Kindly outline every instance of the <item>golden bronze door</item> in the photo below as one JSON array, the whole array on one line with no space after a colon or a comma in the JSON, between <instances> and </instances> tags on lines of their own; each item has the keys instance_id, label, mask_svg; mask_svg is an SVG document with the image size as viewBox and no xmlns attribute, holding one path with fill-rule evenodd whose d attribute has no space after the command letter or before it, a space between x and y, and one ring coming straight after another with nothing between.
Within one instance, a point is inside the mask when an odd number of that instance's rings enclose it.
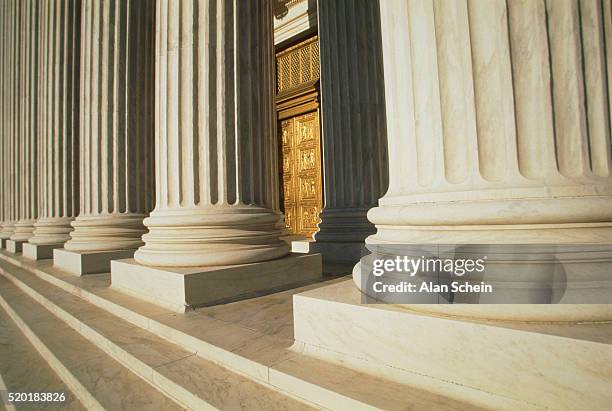
<instances>
[{"instance_id":1,"label":"golden bronze door","mask_svg":"<svg viewBox=\"0 0 612 411\"><path fill-rule=\"evenodd\" d=\"M278 128L280 137L281 207L285 215L286 229L293 234L299 234L311 237L318 229L319 215L323 205L322 164L320 128L319 123L319 39L315 36L277 54L277 98Z\"/></svg>"},{"instance_id":2,"label":"golden bronze door","mask_svg":"<svg viewBox=\"0 0 612 411\"><path fill-rule=\"evenodd\" d=\"M282 163L282 193L286 227L291 233L311 236L316 232L323 203L322 198L322 187L321 154L318 111L308 113L285 119L281 121L281 128L282 145L281 149Z\"/></svg>"}]
</instances>

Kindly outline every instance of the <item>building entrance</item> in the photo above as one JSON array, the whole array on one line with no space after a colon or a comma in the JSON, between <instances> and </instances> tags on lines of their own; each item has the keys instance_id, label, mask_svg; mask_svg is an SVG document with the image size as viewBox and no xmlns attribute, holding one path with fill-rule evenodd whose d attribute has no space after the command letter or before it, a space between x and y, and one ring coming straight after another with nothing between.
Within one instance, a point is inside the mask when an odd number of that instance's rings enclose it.
<instances>
[{"instance_id":1,"label":"building entrance","mask_svg":"<svg viewBox=\"0 0 612 411\"><path fill-rule=\"evenodd\" d=\"M318 229L319 217L323 204L322 160L321 147L319 94L319 39L315 36L277 54L277 106L279 141L281 208L285 215L286 228L291 233L311 237Z\"/></svg>"}]
</instances>

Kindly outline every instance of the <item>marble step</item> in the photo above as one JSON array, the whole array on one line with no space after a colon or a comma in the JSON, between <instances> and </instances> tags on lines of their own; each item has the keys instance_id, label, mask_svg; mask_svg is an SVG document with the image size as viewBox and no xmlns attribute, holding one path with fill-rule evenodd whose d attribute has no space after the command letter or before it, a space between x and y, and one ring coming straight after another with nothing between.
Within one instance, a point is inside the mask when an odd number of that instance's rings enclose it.
<instances>
[{"instance_id":1,"label":"marble step","mask_svg":"<svg viewBox=\"0 0 612 411\"><path fill-rule=\"evenodd\" d=\"M177 404L107 355L101 350L16 287L7 285L6 280L2 279L0 291L0 308L7 314L29 341L41 354L48 364L82 404L89 410L145 409L174 410L183 409ZM37 374L37 370L27 365L31 379Z\"/></svg>"},{"instance_id":2,"label":"marble step","mask_svg":"<svg viewBox=\"0 0 612 411\"><path fill-rule=\"evenodd\" d=\"M331 362L337 362L372 375L382 375L399 383L411 381L415 373L440 381L446 381L488 392L515 402L514 409L545 408L560 410L611 410L612 399L612 322L573 322L561 323L482 320L436 315L392 305L363 303L361 293L349 279L294 295L294 339L304 344L304 352ZM483 313L503 306L480 306ZM525 306L512 306L512 309L519 310Z\"/></svg>"},{"instance_id":3,"label":"marble step","mask_svg":"<svg viewBox=\"0 0 612 411\"><path fill-rule=\"evenodd\" d=\"M434 380L414 374L414 384L401 384L301 354L302 346L293 343L292 296L297 290L287 291L265 297L183 314L179 314L133 298L110 288L110 277L107 273L94 276L75 277L56 268L47 260L35 262L0 252L0 262L8 263L15 278L33 284L34 275L40 282L37 288L54 286L82 299L88 303L164 339L183 349L260 383L299 398L304 398L321 407L337 410L383 409L388 410L421 409L517 409L514 403L498 397L471 390L465 391L464 387ZM281 339L264 331L280 320ZM262 299L276 301L273 307L261 307ZM219 319L209 317L216 311L220 312ZM242 306L237 313L232 306ZM16 272L16 267L22 268L21 274ZM240 325L231 316L240 319Z\"/></svg>"},{"instance_id":4,"label":"marble step","mask_svg":"<svg viewBox=\"0 0 612 411\"><path fill-rule=\"evenodd\" d=\"M74 395L68 387L59 377L21 331L4 310L0 309L0 390L5 392L58 393L65 393L65 401L59 402L49 402L34 404L22 403L13 406L16 410L40 410L43 406L45 410L63 410L78 411L86 409ZM36 369L36 373L31 373L32 369Z\"/></svg>"},{"instance_id":5,"label":"marble step","mask_svg":"<svg viewBox=\"0 0 612 411\"><path fill-rule=\"evenodd\" d=\"M20 269L13 267L9 270L3 265L0 269L1 274L9 278L21 292L34 299L56 317L56 321L63 321L91 343L145 381L185 408L201 410L208 409L305 410L315 408L298 399L292 398L243 376L232 372L212 362L196 356L194 352L185 350L131 324L56 287L50 287L40 279Z\"/></svg>"}]
</instances>

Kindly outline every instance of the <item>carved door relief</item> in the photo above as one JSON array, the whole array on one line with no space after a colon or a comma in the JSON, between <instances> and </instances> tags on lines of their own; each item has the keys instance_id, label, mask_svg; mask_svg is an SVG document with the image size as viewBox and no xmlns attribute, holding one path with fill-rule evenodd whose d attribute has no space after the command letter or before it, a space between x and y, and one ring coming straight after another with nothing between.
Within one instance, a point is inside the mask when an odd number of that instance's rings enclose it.
<instances>
[{"instance_id":1,"label":"carved door relief","mask_svg":"<svg viewBox=\"0 0 612 411\"><path fill-rule=\"evenodd\" d=\"M319 69L318 38L315 36L277 54L277 103L281 181L281 206L285 216L286 229L293 234L299 234L311 237L318 230L319 216L323 206L322 165L319 106Z\"/></svg>"},{"instance_id":2,"label":"carved door relief","mask_svg":"<svg viewBox=\"0 0 612 411\"><path fill-rule=\"evenodd\" d=\"M281 121L282 188L282 193L286 227L291 233L311 236L316 232L322 205L322 187L321 154L318 111L289 118Z\"/></svg>"}]
</instances>

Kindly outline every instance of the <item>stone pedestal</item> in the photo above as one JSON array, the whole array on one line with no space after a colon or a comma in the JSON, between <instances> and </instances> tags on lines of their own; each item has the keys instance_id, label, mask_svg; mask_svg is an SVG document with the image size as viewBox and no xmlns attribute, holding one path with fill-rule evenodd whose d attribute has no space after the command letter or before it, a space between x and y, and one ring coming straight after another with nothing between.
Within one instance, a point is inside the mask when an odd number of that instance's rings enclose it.
<instances>
[{"instance_id":1,"label":"stone pedestal","mask_svg":"<svg viewBox=\"0 0 612 411\"><path fill-rule=\"evenodd\" d=\"M1 240L5 240L9 239L14 232L14 226L15 225L10 222L5 222L2 226L0 232L0 238Z\"/></svg>"},{"instance_id":2,"label":"stone pedestal","mask_svg":"<svg viewBox=\"0 0 612 411\"><path fill-rule=\"evenodd\" d=\"M27 243L27 241L19 240L15 240L10 239L6 240L6 250L9 252L14 254L22 252L22 248L24 243Z\"/></svg>"},{"instance_id":3,"label":"stone pedestal","mask_svg":"<svg viewBox=\"0 0 612 411\"><path fill-rule=\"evenodd\" d=\"M390 189L367 215L378 231L365 241L369 244L567 244L612 243L612 183L610 141L610 109L607 97L608 46L610 9L597 7L598 2L577 3L572 1L532 2L486 1L482 2L382 1L381 12L390 166ZM360 288L361 269L358 264L353 274Z\"/></svg>"},{"instance_id":4,"label":"stone pedestal","mask_svg":"<svg viewBox=\"0 0 612 411\"><path fill-rule=\"evenodd\" d=\"M308 240L291 240L292 252L308 254L309 253L316 253L321 254L323 259L326 263L337 264L342 264L352 268L355 262L360 259L364 251L364 244L356 242L320 242L312 239Z\"/></svg>"},{"instance_id":5,"label":"stone pedestal","mask_svg":"<svg viewBox=\"0 0 612 411\"><path fill-rule=\"evenodd\" d=\"M62 248L64 243L54 244L43 244L45 245L32 244L31 242L23 243L22 250L23 256L32 260L50 259L53 258L53 251L58 248Z\"/></svg>"},{"instance_id":6,"label":"stone pedestal","mask_svg":"<svg viewBox=\"0 0 612 411\"><path fill-rule=\"evenodd\" d=\"M134 250L120 250L89 252L79 252L71 251L61 248L53 250L53 261L55 266L72 274L79 276L90 274L105 273L110 272L111 268L111 261L121 259L132 258L134 254Z\"/></svg>"},{"instance_id":7,"label":"stone pedestal","mask_svg":"<svg viewBox=\"0 0 612 411\"><path fill-rule=\"evenodd\" d=\"M593 315L587 305L573 306L574 317L567 316L568 323L552 326L548 323L477 321L460 318L431 316L393 305L366 304L362 295L349 280L315 289L294 296L294 329L295 339L303 353L389 380L409 385L413 383L415 374L429 377L433 383L443 381L523 402L525 410L533 406L554 409L605 409L612 399L609 387L612 382L612 363L601 360L612 356L612 324L571 323L577 319L597 321L612 318L611 306L599 305L600 315ZM523 318L530 318L531 305L513 305L507 307ZM493 305L479 308L492 309L499 306Z\"/></svg>"},{"instance_id":8,"label":"stone pedestal","mask_svg":"<svg viewBox=\"0 0 612 411\"><path fill-rule=\"evenodd\" d=\"M72 262L68 264L54 258L55 265L73 268L76 274L90 272L90 262L101 262L98 270L109 271L108 258L127 258L142 244L141 236L147 231L142 222L152 208L154 188L153 148L153 48L154 8L147 2L132 2L125 0L84 0L82 4L80 100L80 213L72 223L73 230L62 252L56 250L55 256L60 255Z\"/></svg>"},{"instance_id":9,"label":"stone pedestal","mask_svg":"<svg viewBox=\"0 0 612 411\"><path fill-rule=\"evenodd\" d=\"M353 263L358 262L364 239L375 232L374 226L367 219L367 211L377 205L378 200L386 190L388 182L388 167L382 56L380 40L380 22L378 1L321 1L319 5L319 31L321 54L322 131L324 171L324 207L320 216L319 231L313 236L317 243L309 244L315 252L321 252L325 262L338 263Z\"/></svg>"},{"instance_id":10,"label":"stone pedestal","mask_svg":"<svg viewBox=\"0 0 612 411\"><path fill-rule=\"evenodd\" d=\"M192 268L169 268L143 266L132 260L111 261L111 279L112 287L142 299L147 300L179 312L201 306L220 304L300 286L320 279L322 267L321 255L291 255L282 258L269 261L235 265Z\"/></svg>"}]
</instances>

